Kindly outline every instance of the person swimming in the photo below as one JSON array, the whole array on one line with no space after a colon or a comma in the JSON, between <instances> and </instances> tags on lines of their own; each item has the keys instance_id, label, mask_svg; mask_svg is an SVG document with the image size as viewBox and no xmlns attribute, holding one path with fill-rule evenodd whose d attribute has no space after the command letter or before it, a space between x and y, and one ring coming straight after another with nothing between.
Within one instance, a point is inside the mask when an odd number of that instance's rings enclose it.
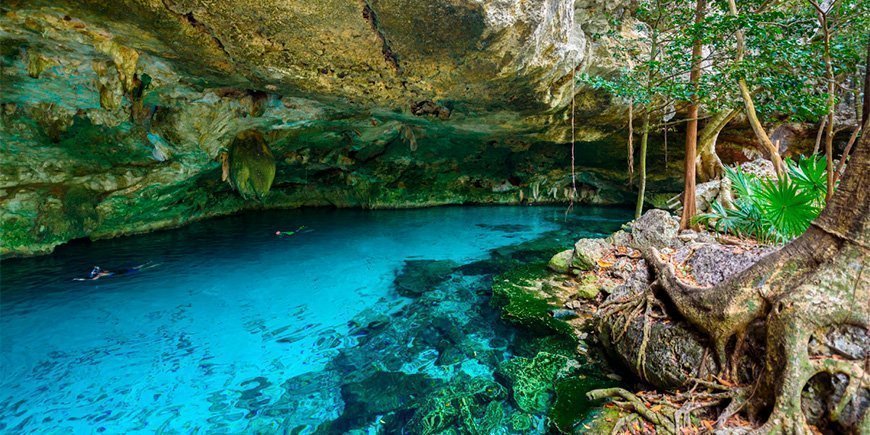
<instances>
[{"instance_id":1,"label":"person swimming","mask_svg":"<svg viewBox=\"0 0 870 435\"><path fill-rule=\"evenodd\" d=\"M74 278L74 280L78 281L97 280L106 277L126 275L136 273L142 270L155 266L149 262L140 265L120 270L117 272L107 270L95 265L87 275L85 278Z\"/></svg>"},{"instance_id":2,"label":"person swimming","mask_svg":"<svg viewBox=\"0 0 870 435\"><path fill-rule=\"evenodd\" d=\"M275 235L279 237L289 237L294 235L298 233L302 230L306 228L304 225L303 226L299 226L296 230L292 231L280 231L280 230L275 232Z\"/></svg>"},{"instance_id":3,"label":"person swimming","mask_svg":"<svg viewBox=\"0 0 870 435\"><path fill-rule=\"evenodd\" d=\"M74 280L79 281L93 280L97 280L101 278L110 276L115 275L115 273L104 269L100 267L95 265L87 275L86 277L82 278L74 278Z\"/></svg>"}]
</instances>

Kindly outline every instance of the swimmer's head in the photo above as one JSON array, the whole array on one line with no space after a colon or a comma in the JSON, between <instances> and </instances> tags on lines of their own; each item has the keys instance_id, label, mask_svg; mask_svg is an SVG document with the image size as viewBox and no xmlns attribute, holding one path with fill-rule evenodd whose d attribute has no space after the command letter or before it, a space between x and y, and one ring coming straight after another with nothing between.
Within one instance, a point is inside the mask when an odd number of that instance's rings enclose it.
<instances>
[{"instance_id":1,"label":"swimmer's head","mask_svg":"<svg viewBox=\"0 0 870 435\"><path fill-rule=\"evenodd\" d=\"M276 231L275 233L276 235L280 235L281 233L281 231Z\"/></svg>"}]
</instances>

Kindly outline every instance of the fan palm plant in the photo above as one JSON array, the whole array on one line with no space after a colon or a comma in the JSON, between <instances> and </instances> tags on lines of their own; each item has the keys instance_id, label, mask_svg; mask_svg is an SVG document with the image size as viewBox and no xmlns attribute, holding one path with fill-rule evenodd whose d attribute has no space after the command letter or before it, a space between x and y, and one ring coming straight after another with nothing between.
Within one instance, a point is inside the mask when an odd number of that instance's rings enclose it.
<instances>
[{"instance_id":1,"label":"fan palm plant","mask_svg":"<svg viewBox=\"0 0 870 435\"><path fill-rule=\"evenodd\" d=\"M776 179L761 179L738 168L726 168L725 174L731 182L736 196L733 208L727 209L720 203L714 202L711 206L711 212L699 215L697 221L706 224L718 232L728 233L744 237L752 237L763 242L785 243L803 233L824 207L826 187L825 161L817 157L807 157L795 162L787 162L790 178L781 177Z\"/></svg>"}]
</instances>

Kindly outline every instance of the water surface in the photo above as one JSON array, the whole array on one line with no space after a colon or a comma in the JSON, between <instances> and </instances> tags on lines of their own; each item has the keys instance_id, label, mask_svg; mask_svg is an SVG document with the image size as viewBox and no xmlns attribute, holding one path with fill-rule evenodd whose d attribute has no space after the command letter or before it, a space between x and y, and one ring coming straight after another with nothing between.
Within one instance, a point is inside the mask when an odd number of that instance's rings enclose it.
<instances>
[{"instance_id":1,"label":"water surface","mask_svg":"<svg viewBox=\"0 0 870 435\"><path fill-rule=\"evenodd\" d=\"M581 208L565 219L563 209L552 207L444 207L399 211L311 210L257 212L197 223L181 229L91 243L73 243L43 257L0 262L0 348L3 362L0 384L0 432L51 431L69 433L163 431L171 433L264 431L331 432L352 430L399 431L408 425L424 396L435 394L460 379L492 383L495 366L516 353L517 330L499 320L497 312L487 304L491 270L462 271L461 265L493 258L504 248L559 234L566 249L575 236L608 234L628 218L626 210ZM114 271L143 264L149 265L142 272L85 282L75 282L95 265ZM307 229L289 238L275 237L275 230L292 230L304 225ZM396 277L410 273L410 284L397 288Z\"/></svg>"}]
</instances>

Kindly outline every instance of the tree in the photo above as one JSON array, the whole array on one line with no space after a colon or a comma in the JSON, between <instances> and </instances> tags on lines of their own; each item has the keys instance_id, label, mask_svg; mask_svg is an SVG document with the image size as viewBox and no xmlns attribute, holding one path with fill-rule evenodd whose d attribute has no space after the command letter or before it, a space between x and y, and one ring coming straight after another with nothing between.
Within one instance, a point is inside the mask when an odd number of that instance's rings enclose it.
<instances>
[{"instance_id":1,"label":"tree","mask_svg":"<svg viewBox=\"0 0 870 435\"><path fill-rule=\"evenodd\" d=\"M636 217L640 217L644 206L647 176L647 157L650 135L656 128L657 119L664 117L666 110L678 99L685 100L687 84L677 80L683 72L689 72L688 59L670 56L670 54L684 52L686 47L679 47L685 42L680 37L690 17L680 5L685 5L687 0L653 0L640 2L635 12L635 18L639 20L634 30L639 37L628 40L616 32L608 33L608 37L621 43L617 54L622 57L627 67L611 77L594 77L584 76L583 80L594 88L607 90L612 96L628 101L629 115L628 163L630 178L633 174L633 117L639 115L641 120L638 166L638 192L636 204Z\"/></svg>"},{"instance_id":2,"label":"tree","mask_svg":"<svg viewBox=\"0 0 870 435\"><path fill-rule=\"evenodd\" d=\"M752 129L764 149L773 163L777 174L781 176L784 174L784 166L777 147L774 146L759 120L750 90L744 77L740 76L737 80L739 91L745 107L745 113ZM735 34L736 40L736 57L735 61L739 64L743 62L745 53L745 47L744 32L742 28L738 28ZM728 0L729 10L732 16L737 17L738 12L735 0Z\"/></svg>"},{"instance_id":3,"label":"tree","mask_svg":"<svg viewBox=\"0 0 870 435\"><path fill-rule=\"evenodd\" d=\"M657 282L679 313L688 321L709 336L721 366L726 364L726 347L733 339L739 342L748 333L750 325L757 321L764 321L766 348L765 362L758 389L751 395L738 395L734 400L742 407L744 402L759 416L770 410L768 420L760 432L810 433L801 406L801 393L811 377L818 373L843 374L849 376L849 386L837 409L841 410L855 395L858 389L870 387L870 379L862 361L845 360L834 355L809 359L808 346L812 334L819 330L845 324L870 328L870 274L865 272L870 239L870 135L865 134L860 141L840 186L830 199L825 210L804 234L778 251L765 257L753 266L713 287L701 288L688 285L678 279L672 265L663 261L655 248L643 253L658 275ZM870 423L870 415L863 418Z\"/></svg>"},{"instance_id":4,"label":"tree","mask_svg":"<svg viewBox=\"0 0 870 435\"><path fill-rule=\"evenodd\" d=\"M705 0L697 0L696 4L694 24L695 24L692 48L692 63L690 75L690 85L692 92L689 109L685 143L684 188L683 209L680 224L680 229L686 229L695 225L691 222L696 213L695 188L695 173L699 104L699 85L701 73L702 47L702 37L698 34L701 30L701 26L705 12L706 4Z\"/></svg>"}]
</instances>

